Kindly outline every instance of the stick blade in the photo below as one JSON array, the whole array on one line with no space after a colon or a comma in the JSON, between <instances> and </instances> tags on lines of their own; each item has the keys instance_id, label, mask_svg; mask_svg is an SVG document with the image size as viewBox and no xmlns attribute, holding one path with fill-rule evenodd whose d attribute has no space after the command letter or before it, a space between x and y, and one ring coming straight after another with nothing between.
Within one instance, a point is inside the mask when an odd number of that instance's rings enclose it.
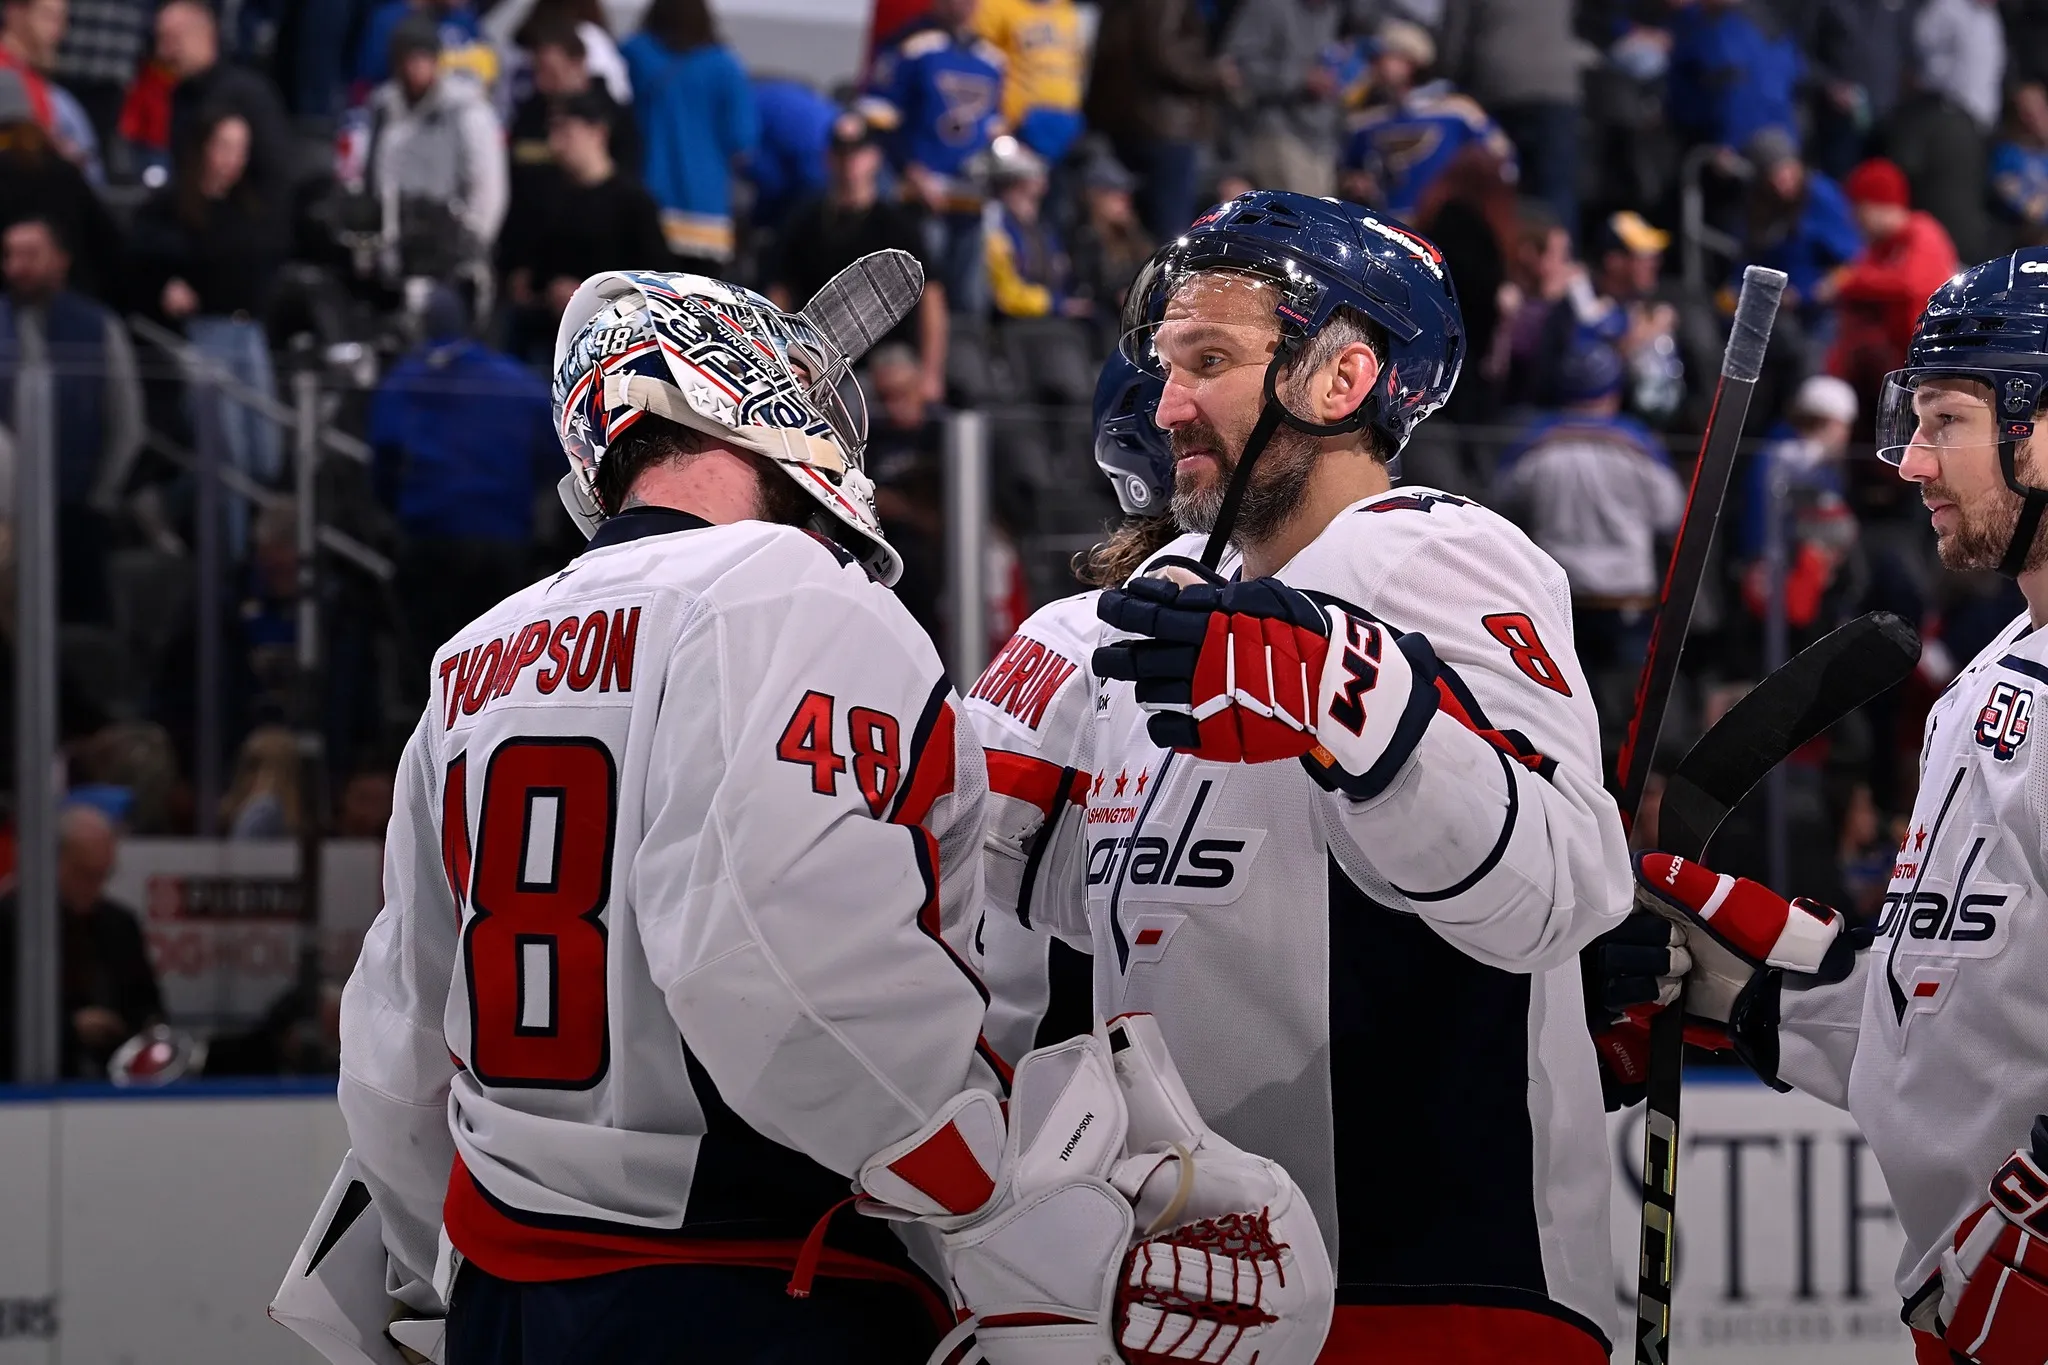
<instances>
[{"instance_id":1,"label":"stick blade","mask_svg":"<svg viewBox=\"0 0 2048 1365\"><path fill-rule=\"evenodd\" d=\"M841 270L806 303L801 314L850 361L856 361L915 309L922 295L924 276L920 263L907 252L892 248L867 254Z\"/></svg>"},{"instance_id":2,"label":"stick blade","mask_svg":"<svg viewBox=\"0 0 2048 1365\"><path fill-rule=\"evenodd\" d=\"M1696 860L1728 812L1782 760L1853 711L1906 679L1918 663L1920 638L1899 616L1875 611L1851 621L1797 654L1738 701L1687 753L1667 783L1658 821L1658 843L1663 850Z\"/></svg>"}]
</instances>

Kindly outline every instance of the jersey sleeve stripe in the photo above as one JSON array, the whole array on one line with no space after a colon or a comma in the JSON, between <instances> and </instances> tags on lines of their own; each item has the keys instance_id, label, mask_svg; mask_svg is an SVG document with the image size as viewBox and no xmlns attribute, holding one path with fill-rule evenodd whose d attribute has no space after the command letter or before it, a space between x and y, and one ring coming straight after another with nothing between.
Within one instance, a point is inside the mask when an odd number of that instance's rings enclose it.
<instances>
[{"instance_id":1,"label":"jersey sleeve stripe","mask_svg":"<svg viewBox=\"0 0 2048 1365\"><path fill-rule=\"evenodd\" d=\"M1440 709L1498 749L1507 757L1549 780L1556 767L1556 761L1538 752L1519 731L1503 731L1491 727L1475 697L1464 683L1445 665L1439 675Z\"/></svg>"},{"instance_id":2,"label":"jersey sleeve stripe","mask_svg":"<svg viewBox=\"0 0 2048 1365\"><path fill-rule=\"evenodd\" d=\"M923 825L937 799L951 792L955 785L956 739L956 718L947 683L943 678L934 686L914 731L908 761L908 775L897 796L897 807L890 820L898 824Z\"/></svg>"},{"instance_id":3,"label":"jersey sleeve stripe","mask_svg":"<svg viewBox=\"0 0 2048 1365\"><path fill-rule=\"evenodd\" d=\"M1085 803L1086 785L1076 771L1033 756L1000 749L986 749L985 754L990 791L1027 802L1051 818L1061 801L1078 806Z\"/></svg>"},{"instance_id":4,"label":"jersey sleeve stripe","mask_svg":"<svg viewBox=\"0 0 2048 1365\"><path fill-rule=\"evenodd\" d=\"M1507 808L1500 833L1495 844L1487 855L1471 873L1450 887L1430 892L1411 891L1397 886L1392 889L1411 902L1426 903L1447 900L1464 893L1476 885L1498 865L1505 853L1517 822L1519 811L1519 789L1514 770L1514 759L1506 749L1497 750L1503 769L1503 777L1507 787Z\"/></svg>"}]
</instances>

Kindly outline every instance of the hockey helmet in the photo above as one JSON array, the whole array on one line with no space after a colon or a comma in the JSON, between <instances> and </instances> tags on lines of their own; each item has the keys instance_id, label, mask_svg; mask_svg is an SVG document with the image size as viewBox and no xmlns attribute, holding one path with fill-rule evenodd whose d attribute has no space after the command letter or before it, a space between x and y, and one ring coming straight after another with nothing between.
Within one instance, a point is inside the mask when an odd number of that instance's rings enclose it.
<instances>
[{"instance_id":1,"label":"hockey helmet","mask_svg":"<svg viewBox=\"0 0 2048 1365\"><path fill-rule=\"evenodd\" d=\"M752 290L696 274L611 270L581 284L563 314L554 351L553 408L556 431L571 466L560 487L565 505L588 535L604 516L595 496L596 473L610 445L650 413L771 460L820 505L810 528L844 546L881 582L892 585L901 574L901 559L882 534L874 507L873 486L863 469L867 409L850 365L867 343L901 316L871 319L877 326L836 329L817 315L826 290L803 313L788 313Z\"/></svg>"},{"instance_id":2,"label":"hockey helmet","mask_svg":"<svg viewBox=\"0 0 2048 1365\"><path fill-rule=\"evenodd\" d=\"M1130 516L1154 517L1164 515L1172 495L1174 458L1166 432L1157 425L1154 414L1164 384L1158 376L1146 373L1120 352L1112 352L1102 369L1094 396L1095 461L1110 480L1123 511Z\"/></svg>"},{"instance_id":3,"label":"hockey helmet","mask_svg":"<svg viewBox=\"0 0 2048 1365\"><path fill-rule=\"evenodd\" d=\"M1153 339L1169 303L1198 276L1254 281L1271 287L1271 314L1281 338L1266 380L1267 407L1290 425L1314 435L1332 435L1369 426L1381 435L1390 459L1404 446L1416 424L1444 403L1457 380L1465 354L1465 331L1453 283L1439 248L1421 235L1363 206L1286 191L1255 190L1210 209L1148 262L1128 293L1121 348L1129 359L1152 374L1163 374ZM1349 418L1326 426L1286 411L1276 396L1275 381L1288 360L1341 309L1350 309L1384 331L1388 347L1374 390Z\"/></svg>"},{"instance_id":4,"label":"hockey helmet","mask_svg":"<svg viewBox=\"0 0 2048 1365\"><path fill-rule=\"evenodd\" d=\"M2048 490L2021 482L2016 466L2018 444L2034 435L2036 415L2048 390L2048 247L2030 247L1978 265L1953 277L1931 296L1911 337L1904 366L1887 375L1879 398L1876 435L1879 457L1895 465L1903 463L1909 448L1954 449L1964 445L1995 446L2005 484L2024 499L2020 518L1998 569L2010 576L2021 571L2048 503ZM1954 397L1941 404L1915 398L1924 385L1941 380L1959 381L1940 386Z\"/></svg>"}]
</instances>

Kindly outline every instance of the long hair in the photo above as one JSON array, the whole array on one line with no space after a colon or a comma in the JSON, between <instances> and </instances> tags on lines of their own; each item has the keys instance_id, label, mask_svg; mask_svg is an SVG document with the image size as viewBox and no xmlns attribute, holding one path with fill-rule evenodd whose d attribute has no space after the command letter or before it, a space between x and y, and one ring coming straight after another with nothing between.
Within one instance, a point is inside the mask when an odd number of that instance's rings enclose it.
<instances>
[{"instance_id":1,"label":"long hair","mask_svg":"<svg viewBox=\"0 0 2048 1365\"><path fill-rule=\"evenodd\" d=\"M298 738L284 726L266 725L252 731L241 746L231 787L220 803L222 823L231 825L244 806L259 796L268 795L278 800L287 829L298 830L301 812Z\"/></svg>"},{"instance_id":2,"label":"long hair","mask_svg":"<svg viewBox=\"0 0 2048 1365\"><path fill-rule=\"evenodd\" d=\"M719 36L705 0L654 0L643 19L643 27L666 47L678 53L718 43Z\"/></svg>"},{"instance_id":3,"label":"long hair","mask_svg":"<svg viewBox=\"0 0 2048 1365\"><path fill-rule=\"evenodd\" d=\"M202 185L207 144L221 125L231 119L241 120L250 131L251 143L248 155L254 156L254 129L240 113L222 108L211 113L195 128L174 156L174 174L171 188L177 217L188 228L204 231L211 217ZM249 168L246 160L242 174L223 198L241 205L252 204L256 196L249 178Z\"/></svg>"},{"instance_id":4,"label":"long hair","mask_svg":"<svg viewBox=\"0 0 2048 1365\"><path fill-rule=\"evenodd\" d=\"M1096 588L1120 587L1148 559L1182 533L1171 516L1127 518L1110 532L1108 539L1075 555L1071 565L1073 573L1082 582Z\"/></svg>"}]
</instances>

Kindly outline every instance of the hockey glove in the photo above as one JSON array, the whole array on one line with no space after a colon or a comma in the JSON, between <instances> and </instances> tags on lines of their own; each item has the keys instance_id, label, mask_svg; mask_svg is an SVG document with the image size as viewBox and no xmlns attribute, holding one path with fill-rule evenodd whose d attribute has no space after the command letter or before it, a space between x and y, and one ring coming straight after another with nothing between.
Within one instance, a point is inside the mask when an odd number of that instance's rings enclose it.
<instances>
[{"instance_id":1,"label":"hockey glove","mask_svg":"<svg viewBox=\"0 0 2048 1365\"><path fill-rule=\"evenodd\" d=\"M1942 1253L1940 1313L1944 1343L1962 1359L1984 1365L2037 1365L2048 1358L2048 1246L2043 1239L2048 1237L2048 1115L2035 1119L2028 1144L2009 1156L1989 1183L1989 1201L1961 1223L1953 1248Z\"/></svg>"},{"instance_id":2,"label":"hockey glove","mask_svg":"<svg viewBox=\"0 0 2048 1365\"><path fill-rule=\"evenodd\" d=\"M1153 742L1212 761L1256 763L1299 757L1318 781L1363 800L1381 793L1407 761L1437 710L1437 660L1424 636L1396 636L1367 612L1330 599L1315 600L1272 577L1229 584L1202 568L1203 581L1188 584L1148 576L1101 595L1097 613L1107 624L1138 637L1103 645L1093 656L1094 671L1103 678L1133 681Z\"/></svg>"},{"instance_id":3,"label":"hockey glove","mask_svg":"<svg viewBox=\"0 0 2048 1365\"><path fill-rule=\"evenodd\" d=\"M1198 1362L1227 1365L1310 1365L1319 1351L1333 1311L1334 1282L1322 1236L1301 1193L1278 1165L1236 1150L1201 1127L1149 1015L1121 1019L1108 1036L1088 1035L1028 1054L1015 1071L1006 1133L1001 1110L986 1092L964 1093L909 1138L875 1155L859 1173L865 1213L926 1223L937 1230L950 1293L967 1316L932 1356L942 1361L971 1338L969 1356L1001 1365L1093 1365L1118 1358L1134 1365ZM980 1190L981 1203L961 1209Z\"/></svg>"},{"instance_id":4,"label":"hockey glove","mask_svg":"<svg viewBox=\"0 0 2048 1365\"><path fill-rule=\"evenodd\" d=\"M1600 1001L1619 1022L1595 1035L1606 1072L1618 1078L1638 1079L1648 1050L1648 1020L1676 999L1681 978L1686 988L1686 1040L1704 1048L1731 1049L1767 1082L1779 1088L1777 1028L1779 990L1787 970L1822 985L1845 978L1853 966L1854 953L1871 941L1867 930L1852 930L1840 911L1805 898L1788 901L1757 882L1712 872L1699 864L1659 851L1636 855L1637 905L1666 925L1661 944L1656 926L1640 912L1598 945Z\"/></svg>"}]
</instances>

